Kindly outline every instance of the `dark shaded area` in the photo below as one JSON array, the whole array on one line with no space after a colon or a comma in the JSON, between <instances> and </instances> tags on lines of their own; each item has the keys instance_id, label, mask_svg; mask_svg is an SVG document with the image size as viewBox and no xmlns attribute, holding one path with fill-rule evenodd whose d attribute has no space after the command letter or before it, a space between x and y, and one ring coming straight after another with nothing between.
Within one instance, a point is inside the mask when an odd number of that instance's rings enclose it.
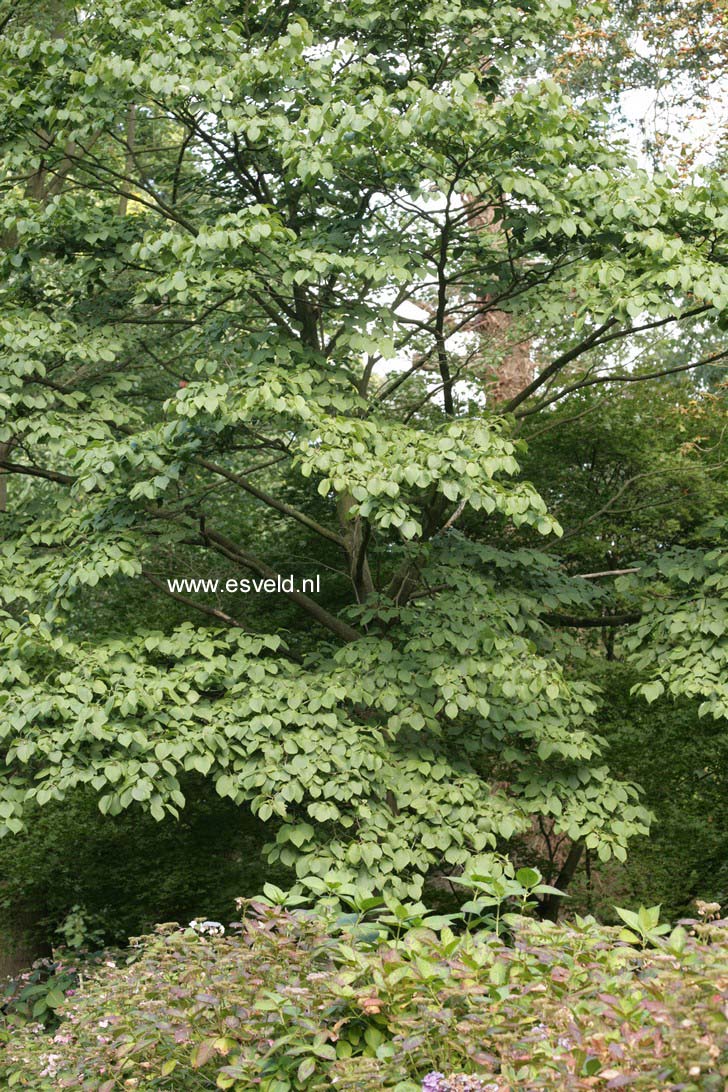
<instances>
[{"instance_id":1,"label":"dark shaded area","mask_svg":"<svg viewBox=\"0 0 728 1092\"><path fill-rule=\"evenodd\" d=\"M78 794L61 804L48 805L38 810L27 833L0 842L0 948L8 957L46 954L51 943L62 943L64 922L82 922L83 940L91 944L124 944L129 937L150 931L156 922L175 919L185 924L194 916L229 921L234 915L234 898L257 893L266 881L291 883L284 869L266 864L261 847L275 834L242 808L220 797L197 776L183 787L188 801L178 820L156 821L137 807L114 817L100 815L93 796Z\"/></svg>"}]
</instances>

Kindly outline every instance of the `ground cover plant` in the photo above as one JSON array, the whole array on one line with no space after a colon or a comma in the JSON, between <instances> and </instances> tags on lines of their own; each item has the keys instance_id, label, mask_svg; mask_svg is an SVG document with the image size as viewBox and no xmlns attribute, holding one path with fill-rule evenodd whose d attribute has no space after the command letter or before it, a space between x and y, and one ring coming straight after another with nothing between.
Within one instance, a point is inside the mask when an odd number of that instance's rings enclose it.
<instances>
[{"instance_id":1,"label":"ground cover plant","mask_svg":"<svg viewBox=\"0 0 728 1092\"><path fill-rule=\"evenodd\" d=\"M397 912L382 915L396 925L379 930L364 914L343 916L292 912L262 901L243 904L243 920L222 936L218 923L197 924L196 929L161 926L131 962L121 957L93 972L83 991L74 991L58 1006L63 1021L51 1036L29 1023L11 1038L2 1067L9 1087L42 1090L70 1088L109 1092L124 1088L261 1090L265 1092L324 1089L419 1091L458 1088L491 1092L622 1088L690 1092L723 1090L728 1073L728 950L725 922L658 927L658 910L625 913L627 927L620 932L583 917L559 926L508 913L508 938L488 929L459 933L433 916L397 926Z\"/></svg>"}]
</instances>

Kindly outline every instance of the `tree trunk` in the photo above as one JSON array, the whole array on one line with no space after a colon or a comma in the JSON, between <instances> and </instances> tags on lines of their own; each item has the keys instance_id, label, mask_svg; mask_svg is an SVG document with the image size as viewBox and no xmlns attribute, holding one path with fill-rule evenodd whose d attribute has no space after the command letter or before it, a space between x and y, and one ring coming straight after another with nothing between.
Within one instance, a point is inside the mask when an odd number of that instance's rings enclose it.
<instances>
[{"instance_id":1,"label":"tree trunk","mask_svg":"<svg viewBox=\"0 0 728 1092\"><path fill-rule=\"evenodd\" d=\"M565 862L558 876L552 885L565 892L576 871L584 850L584 844L581 840L573 843ZM538 912L540 919L556 922L558 918L563 896L550 894L545 896L540 902Z\"/></svg>"}]
</instances>

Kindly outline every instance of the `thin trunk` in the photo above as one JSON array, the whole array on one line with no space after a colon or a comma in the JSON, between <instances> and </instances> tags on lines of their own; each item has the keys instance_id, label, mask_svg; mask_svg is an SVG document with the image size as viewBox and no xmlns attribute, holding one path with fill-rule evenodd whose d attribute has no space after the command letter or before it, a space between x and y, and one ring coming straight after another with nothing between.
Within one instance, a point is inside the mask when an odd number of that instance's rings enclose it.
<instances>
[{"instance_id":1,"label":"thin trunk","mask_svg":"<svg viewBox=\"0 0 728 1092\"><path fill-rule=\"evenodd\" d=\"M7 511L7 471L0 466L0 513ZM6 460L9 454L11 445L9 442L0 444L0 465Z\"/></svg>"},{"instance_id":2,"label":"thin trunk","mask_svg":"<svg viewBox=\"0 0 728 1092\"><path fill-rule=\"evenodd\" d=\"M136 108L134 104L130 104L128 110L126 126L126 139L127 151L125 159L125 173L128 180L132 179L134 172L134 152L136 121ZM119 216L125 216L128 208L128 195L125 193L120 196L119 203Z\"/></svg>"},{"instance_id":3,"label":"thin trunk","mask_svg":"<svg viewBox=\"0 0 728 1092\"><path fill-rule=\"evenodd\" d=\"M552 885L565 893L567 888L575 873L585 848L582 840L573 843L562 868L558 876ZM546 895L540 902L538 911L540 920L557 921L563 895Z\"/></svg>"},{"instance_id":4,"label":"thin trunk","mask_svg":"<svg viewBox=\"0 0 728 1092\"><path fill-rule=\"evenodd\" d=\"M349 564L350 573L358 603L364 602L375 590L367 556L367 551L370 529L368 522L358 517L350 519L349 513L355 502L349 493L342 495L338 503L338 512L343 541Z\"/></svg>"}]
</instances>

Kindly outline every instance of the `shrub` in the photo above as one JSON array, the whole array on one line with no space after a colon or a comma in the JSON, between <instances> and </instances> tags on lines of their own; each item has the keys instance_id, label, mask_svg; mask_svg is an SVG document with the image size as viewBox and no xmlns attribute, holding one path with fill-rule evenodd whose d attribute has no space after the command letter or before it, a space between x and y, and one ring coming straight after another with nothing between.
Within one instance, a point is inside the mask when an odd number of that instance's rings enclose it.
<instances>
[{"instance_id":1,"label":"shrub","mask_svg":"<svg viewBox=\"0 0 728 1092\"><path fill-rule=\"evenodd\" d=\"M691 913L690 908L696 896L725 902L728 897L728 856L725 849L728 838L728 736L724 721L697 714L701 702L664 696L648 705L641 696L629 692L642 679L630 664L614 661L605 665L593 678L603 691L597 718L600 734L607 740L610 765L616 776L631 778L643 788L642 801L655 816L649 836L633 839L626 862L600 862L595 853L589 853L589 879L583 869L569 889L570 905L592 913L600 920L615 921L613 903L634 907L647 900L661 903L666 917L676 919ZM532 848L528 860L535 860Z\"/></svg>"},{"instance_id":2,"label":"shrub","mask_svg":"<svg viewBox=\"0 0 728 1092\"><path fill-rule=\"evenodd\" d=\"M201 932L167 925L142 942L137 958L127 965L102 966L81 991L68 998L59 1010L64 1022L50 1037L32 1023L14 1032L1 1067L7 1087L43 1092L67 1088L103 1092L135 1088L187 1092L209 1089L272 1092L331 1089L415 1092L440 1080L443 1087L479 1087L495 1090L618 1088L718 1092L728 1077L728 937L721 922L675 930L668 939L654 937L655 949L633 946L589 917L564 926L523 919L514 924L512 945L486 930L456 935L450 927L416 929L382 939L381 929L319 912L293 911L255 901L245 904L243 921L223 935L213 926Z\"/></svg>"},{"instance_id":3,"label":"shrub","mask_svg":"<svg viewBox=\"0 0 728 1092\"><path fill-rule=\"evenodd\" d=\"M189 775L182 784L189 803L177 820L169 818L160 823L144 812L132 809L118 816L103 816L92 795L78 791L65 801L38 809L28 831L0 841L0 935L24 942L39 955L48 953L52 944L81 945L124 944L130 935L149 932L159 920L188 919L201 908L212 917L228 914L235 895L256 893L267 878L288 883L288 870L267 864L261 849L271 830L241 807L219 797L199 776ZM68 934L71 926L82 934L76 939Z\"/></svg>"}]
</instances>

